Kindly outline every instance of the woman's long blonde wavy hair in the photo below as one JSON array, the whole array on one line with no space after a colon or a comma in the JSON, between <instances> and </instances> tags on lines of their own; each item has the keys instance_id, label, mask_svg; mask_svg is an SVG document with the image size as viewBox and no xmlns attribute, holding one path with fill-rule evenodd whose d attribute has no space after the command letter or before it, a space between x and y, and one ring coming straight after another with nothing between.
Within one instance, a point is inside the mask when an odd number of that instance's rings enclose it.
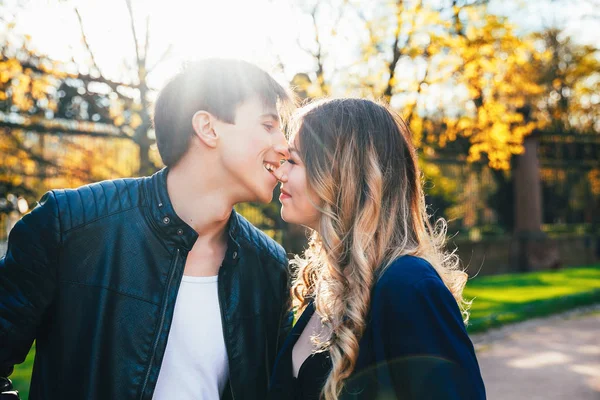
<instances>
[{"instance_id":1,"label":"woman's long blonde wavy hair","mask_svg":"<svg viewBox=\"0 0 600 400\"><path fill-rule=\"evenodd\" d=\"M322 202L318 206L321 212L318 230L313 232L304 255L295 259L296 274L292 287L294 305L301 311L312 298L327 332L326 336L312 339L320 349L329 351L333 366L320 396L326 400L338 399L346 379L353 373L359 351L359 342L363 334L370 305L371 290L388 265L401 255L412 255L426 259L436 270L462 309L465 321L467 317L467 308L461 294L468 276L459 269L459 261L454 252L445 252L446 225L444 220L439 220L434 228L429 222L418 164L409 129L401 118L384 106L365 99L334 99L315 102L299 110L292 122L292 131L300 157L305 165L308 184Z\"/></svg>"}]
</instances>

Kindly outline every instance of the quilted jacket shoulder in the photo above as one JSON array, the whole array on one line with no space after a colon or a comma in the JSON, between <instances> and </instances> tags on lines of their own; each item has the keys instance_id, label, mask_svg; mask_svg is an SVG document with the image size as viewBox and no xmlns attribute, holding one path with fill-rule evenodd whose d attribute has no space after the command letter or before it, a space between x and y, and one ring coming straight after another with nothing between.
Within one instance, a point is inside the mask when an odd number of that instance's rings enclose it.
<instances>
[{"instance_id":1,"label":"quilted jacket shoulder","mask_svg":"<svg viewBox=\"0 0 600 400\"><path fill-rule=\"evenodd\" d=\"M53 190L58 205L63 231L69 231L105 217L137 207L141 205L143 196L140 196L142 178L129 178L103 181L83 186L76 189Z\"/></svg>"},{"instance_id":2,"label":"quilted jacket shoulder","mask_svg":"<svg viewBox=\"0 0 600 400\"><path fill-rule=\"evenodd\" d=\"M238 214L238 239L245 247L257 252L261 255L266 254L275 259L277 262L286 266L288 261L285 250L276 241L254 226L242 216Z\"/></svg>"}]
</instances>

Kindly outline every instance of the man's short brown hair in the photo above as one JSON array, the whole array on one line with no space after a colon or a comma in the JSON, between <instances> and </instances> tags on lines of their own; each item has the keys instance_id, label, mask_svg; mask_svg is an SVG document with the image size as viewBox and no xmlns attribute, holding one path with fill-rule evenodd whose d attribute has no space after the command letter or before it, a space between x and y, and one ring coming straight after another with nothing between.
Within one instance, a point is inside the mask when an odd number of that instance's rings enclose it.
<instances>
[{"instance_id":1,"label":"man's short brown hair","mask_svg":"<svg viewBox=\"0 0 600 400\"><path fill-rule=\"evenodd\" d=\"M266 72L253 64L239 60L215 59L208 59L188 64L184 69L169 81L159 94L154 107L154 124L158 149L165 166L174 166L188 149L190 139L193 135L192 118L197 111L203 110L209 112L223 122L234 123L236 108L250 97L257 96L268 106L289 105L293 102L288 91Z\"/></svg>"}]
</instances>

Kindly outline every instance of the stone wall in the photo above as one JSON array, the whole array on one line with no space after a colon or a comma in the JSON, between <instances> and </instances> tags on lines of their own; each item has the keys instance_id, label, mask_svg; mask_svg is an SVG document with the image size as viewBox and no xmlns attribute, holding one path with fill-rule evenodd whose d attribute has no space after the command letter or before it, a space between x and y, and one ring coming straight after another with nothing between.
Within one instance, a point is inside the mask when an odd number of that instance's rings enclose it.
<instances>
[{"instance_id":1,"label":"stone wall","mask_svg":"<svg viewBox=\"0 0 600 400\"><path fill-rule=\"evenodd\" d=\"M492 275L506 273L521 272L517 263L511 261L511 255L517 244L510 236L496 239L486 239L478 241L471 241L455 240L450 242L449 246L457 246L459 256L463 265L470 276L478 275ZM600 239L592 236L566 236L547 238L534 244L542 251L557 253L559 263L545 267L536 270L558 268L568 266L580 266L600 263Z\"/></svg>"}]
</instances>

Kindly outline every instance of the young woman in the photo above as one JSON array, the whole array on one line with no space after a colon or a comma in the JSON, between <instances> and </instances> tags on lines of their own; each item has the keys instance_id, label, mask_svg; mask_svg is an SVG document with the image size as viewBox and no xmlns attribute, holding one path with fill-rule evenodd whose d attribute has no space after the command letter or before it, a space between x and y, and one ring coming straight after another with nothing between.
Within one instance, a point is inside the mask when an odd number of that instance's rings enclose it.
<instances>
[{"instance_id":1,"label":"young woman","mask_svg":"<svg viewBox=\"0 0 600 400\"><path fill-rule=\"evenodd\" d=\"M279 353L271 379L270 392L271 399L403 399L485 399L485 390L472 344L466 332L463 319L467 316L462 295L467 276L459 269L457 256L444 250L445 225L442 220L434 230L428 220L417 160L409 130L402 120L385 107L368 100L356 99L337 99L316 102L299 110L292 128L290 159L276 171L281 187L282 217L286 222L304 225L314 230L304 257L295 259L297 274L292 286L293 298L299 318Z\"/></svg>"}]
</instances>

